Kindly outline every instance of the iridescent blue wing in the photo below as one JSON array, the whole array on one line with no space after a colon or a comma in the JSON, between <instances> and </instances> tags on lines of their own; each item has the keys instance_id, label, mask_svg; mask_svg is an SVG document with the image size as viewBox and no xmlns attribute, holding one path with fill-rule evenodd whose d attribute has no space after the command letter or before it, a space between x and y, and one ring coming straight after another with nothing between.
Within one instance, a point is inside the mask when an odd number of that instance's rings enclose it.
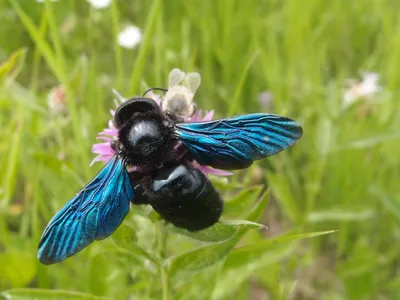
<instances>
[{"instance_id":1,"label":"iridescent blue wing","mask_svg":"<svg viewBox=\"0 0 400 300\"><path fill-rule=\"evenodd\" d=\"M228 170L241 169L246 168L251 165L253 161L275 154L285 149L291 145L302 136L302 129L300 125L294 121L288 118L271 114L251 114L225 119L218 120L207 122L185 123L176 124L175 133L198 163L216 168Z\"/></svg>"},{"instance_id":2,"label":"iridescent blue wing","mask_svg":"<svg viewBox=\"0 0 400 300\"><path fill-rule=\"evenodd\" d=\"M42 264L50 264L62 261L80 251L94 241L104 239L113 233L122 222L129 210L131 201L134 195L134 189L123 161L115 155L106 166L69 202L54 216L47 226L40 240L38 252L38 258Z\"/></svg>"}]
</instances>

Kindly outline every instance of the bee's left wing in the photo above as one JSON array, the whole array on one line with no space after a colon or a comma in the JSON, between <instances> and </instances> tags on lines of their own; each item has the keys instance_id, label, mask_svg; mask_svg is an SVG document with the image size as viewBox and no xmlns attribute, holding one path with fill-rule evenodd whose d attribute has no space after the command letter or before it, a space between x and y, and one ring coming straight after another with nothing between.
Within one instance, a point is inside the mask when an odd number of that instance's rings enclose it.
<instances>
[{"instance_id":1,"label":"bee's left wing","mask_svg":"<svg viewBox=\"0 0 400 300\"><path fill-rule=\"evenodd\" d=\"M208 165L215 168L228 170L241 169L246 168L251 165L253 161L275 154L285 149L295 143L302 135L302 129L300 125L294 121L288 118L271 114L251 114L225 119L217 120L208 122L186 123L176 124L175 133L191 154L196 161L202 165Z\"/></svg>"},{"instance_id":2,"label":"bee's left wing","mask_svg":"<svg viewBox=\"0 0 400 300\"><path fill-rule=\"evenodd\" d=\"M184 84L182 85L186 87L193 93L195 93L200 85L201 81L201 77L199 73L195 72L193 72L187 74L182 82Z\"/></svg>"},{"instance_id":3,"label":"bee's left wing","mask_svg":"<svg viewBox=\"0 0 400 300\"><path fill-rule=\"evenodd\" d=\"M42 264L50 264L62 261L80 251L94 241L104 239L113 233L122 222L129 210L131 201L134 195L134 189L123 161L118 156L114 156L106 166L69 202L54 216L47 226L40 240L38 252L38 258Z\"/></svg>"}]
</instances>

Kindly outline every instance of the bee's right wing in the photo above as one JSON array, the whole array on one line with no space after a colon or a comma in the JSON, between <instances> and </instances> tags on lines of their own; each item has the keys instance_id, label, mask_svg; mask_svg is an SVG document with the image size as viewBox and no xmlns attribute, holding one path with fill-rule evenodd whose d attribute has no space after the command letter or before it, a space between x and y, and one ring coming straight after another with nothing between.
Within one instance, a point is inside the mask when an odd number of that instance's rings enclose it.
<instances>
[{"instance_id":1,"label":"bee's right wing","mask_svg":"<svg viewBox=\"0 0 400 300\"><path fill-rule=\"evenodd\" d=\"M186 75L183 81L183 85L189 89L192 93L195 93L200 85L201 81L201 77L199 73L195 72L193 72Z\"/></svg>"},{"instance_id":2,"label":"bee's right wing","mask_svg":"<svg viewBox=\"0 0 400 300\"><path fill-rule=\"evenodd\" d=\"M275 154L285 149L296 142L302 135L302 129L300 125L291 119L277 115L269 114L250 114L230 118L205 122L182 123L176 124L175 133L188 150L195 160L202 165L207 165L215 168L227 170L243 169L249 167L253 161Z\"/></svg>"},{"instance_id":3,"label":"bee's right wing","mask_svg":"<svg viewBox=\"0 0 400 300\"><path fill-rule=\"evenodd\" d=\"M94 178L69 202L54 216L47 226L40 240L38 252L38 258L42 264L52 264L63 260L75 254L87 246L94 241L104 239L113 233L122 222L129 210L130 206L129 202L133 200L134 194L134 189L124 163L118 156L114 156Z\"/></svg>"}]
</instances>

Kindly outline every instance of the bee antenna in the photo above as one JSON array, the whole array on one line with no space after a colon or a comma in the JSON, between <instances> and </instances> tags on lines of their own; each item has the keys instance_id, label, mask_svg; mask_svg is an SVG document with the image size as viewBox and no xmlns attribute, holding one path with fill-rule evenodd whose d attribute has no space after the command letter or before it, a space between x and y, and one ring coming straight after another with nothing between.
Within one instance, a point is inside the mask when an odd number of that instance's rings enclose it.
<instances>
[{"instance_id":1,"label":"bee antenna","mask_svg":"<svg viewBox=\"0 0 400 300\"><path fill-rule=\"evenodd\" d=\"M113 94L115 95L118 100L122 103L126 101L126 100L116 89L112 89Z\"/></svg>"},{"instance_id":2,"label":"bee antenna","mask_svg":"<svg viewBox=\"0 0 400 300\"><path fill-rule=\"evenodd\" d=\"M145 91L143 95L144 96L149 92L154 90L166 92L169 90L164 88L159 88L155 87L157 88L151 88Z\"/></svg>"}]
</instances>

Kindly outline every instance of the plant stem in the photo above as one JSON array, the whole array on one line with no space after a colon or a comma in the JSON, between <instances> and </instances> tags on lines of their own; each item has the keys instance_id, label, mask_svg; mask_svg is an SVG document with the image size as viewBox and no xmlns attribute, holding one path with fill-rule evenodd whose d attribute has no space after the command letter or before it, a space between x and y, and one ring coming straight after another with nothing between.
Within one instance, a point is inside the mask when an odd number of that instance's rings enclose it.
<instances>
[{"instance_id":1,"label":"plant stem","mask_svg":"<svg viewBox=\"0 0 400 300\"><path fill-rule=\"evenodd\" d=\"M162 286L163 300L169 300L170 298L170 290L169 281L168 266L164 263L165 259L167 256L167 241L168 235L167 231L165 227L165 222L159 222L158 231L158 246L159 254L161 258L162 261L160 266L161 280Z\"/></svg>"},{"instance_id":2,"label":"plant stem","mask_svg":"<svg viewBox=\"0 0 400 300\"><path fill-rule=\"evenodd\" d=\"M165 266L162 266L161 269L162 290L163 292L163 300L169 300L170 298L169 283L168 272Z\"/></svg>"}]
</instances>

